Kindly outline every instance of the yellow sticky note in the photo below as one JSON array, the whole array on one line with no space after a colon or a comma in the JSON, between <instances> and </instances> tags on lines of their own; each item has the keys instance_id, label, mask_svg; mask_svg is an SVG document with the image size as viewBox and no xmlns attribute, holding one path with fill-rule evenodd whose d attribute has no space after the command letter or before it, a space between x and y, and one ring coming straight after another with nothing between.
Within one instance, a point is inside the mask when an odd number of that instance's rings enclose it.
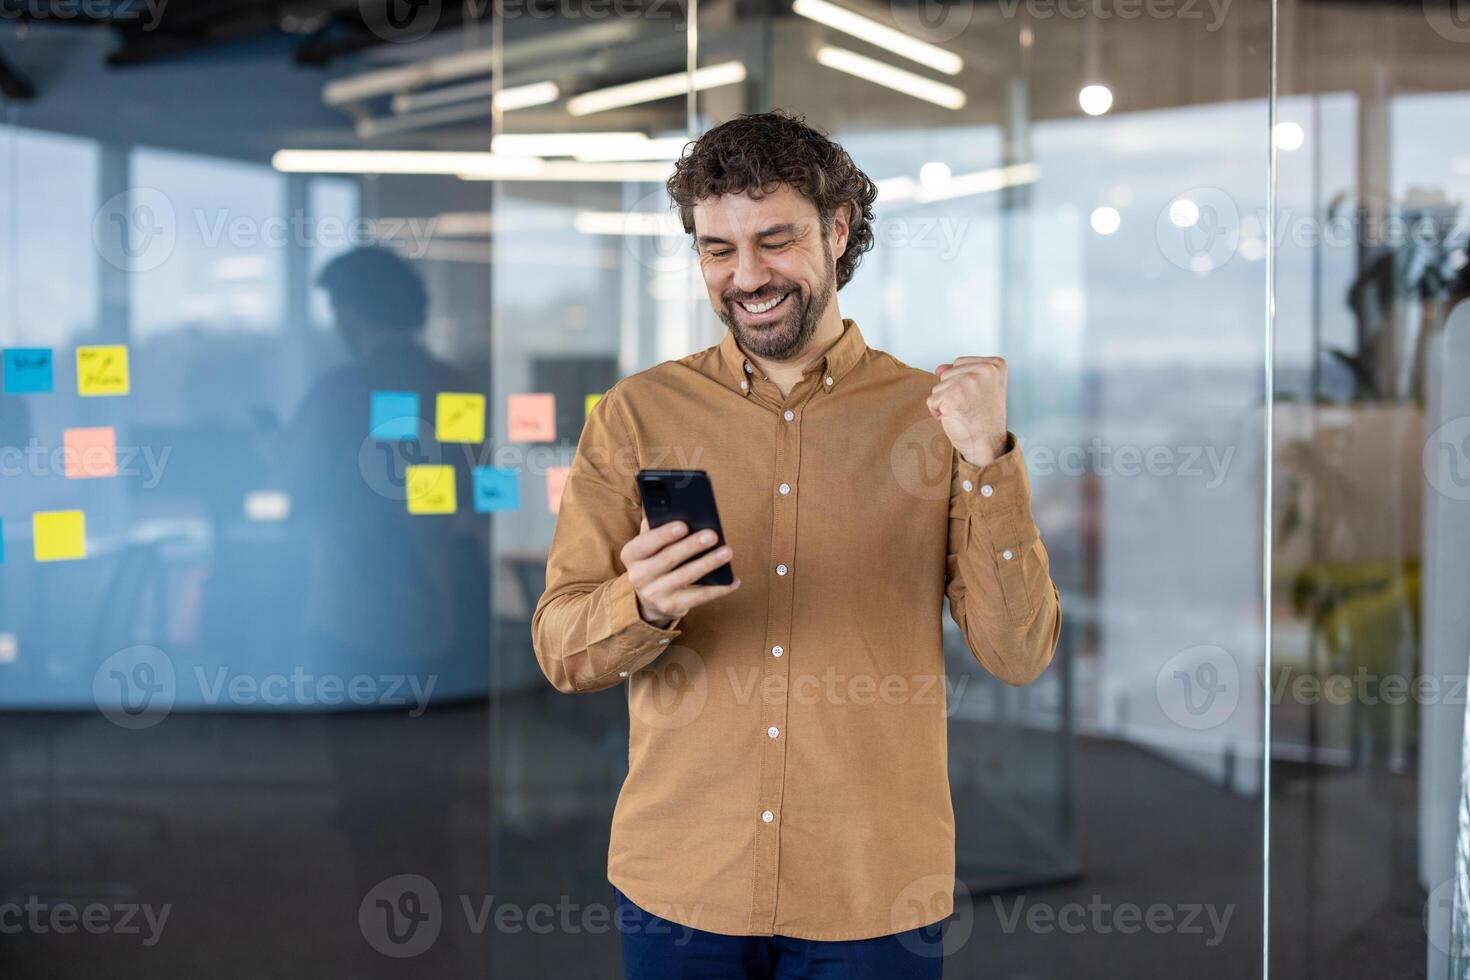
<instances>
[{"instance_id":1,"label":"yellow sticky note","mask_svg":"<svg viewBox=\"0 0 1470 980\"><path fill-rule=\"evenodd\" d=\"M128 348L124 345L80 346L76 352L78 394L82 396L105 396L128 395L129 388Z\"/></svg>"},{"instance_id":2,"label":"yellow sticky note","mask_svg":"<svg viewBox=\"0 0 1470 980\"><path fill-rule=\"evenodd\" d=\"M603 396L599 393L597 394L589 394L585 396L584 411L584 419L590 416L593 409Z\"/></svg>"},{"instance_id":3,"label":"yellow sticky note","mask_svg":"<svg viewBox=\"0 0 1470 980\"><path fill-rule=\"evenodd\" d=\"M485 398L481 394L441 392L436 397L436 439L441 442L475 443L484 442L485 414Z\"/></svg>"},{"instance_id":4,"label":"yellow sticky note","mask_svg":"<svg viewBox=\"0 0 1470 980\"><path fill-rule=\"evenodd\" d=\"M33 533L35 561L42 562L85 558L85 518L83 510L35 512L33 516Z\"/></svg>"},{"instance_id":5,"label":"yellow sticky note","mask_svg":"<svg viewBox=\"0 0 1470 980\"><path fill-rule=\"evenodd\" d=\"M406 468L407 503L409 514L453 514L457 508L455 471L452 465L411 465Z\"/></svg>"},{"instance_id":6,"label":"yellow sticky note","mask_svg":"<svg viewBox=\"0 0 1470 980\"><path fill-rule=\"evenodd\" d=\"M511 394L507 399L507 427L509 442L555 442L555 395L550 393Z\"/></svg>"}]
</instances>

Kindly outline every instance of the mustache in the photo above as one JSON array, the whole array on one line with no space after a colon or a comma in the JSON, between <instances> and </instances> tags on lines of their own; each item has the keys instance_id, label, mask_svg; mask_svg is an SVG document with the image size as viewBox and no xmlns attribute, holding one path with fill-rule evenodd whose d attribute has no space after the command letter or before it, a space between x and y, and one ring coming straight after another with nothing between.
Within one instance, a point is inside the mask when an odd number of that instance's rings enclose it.
<instances>
[{"instance_id":1,"label":"mustache","mask_svg":"<svg viewBox=\"0 0 1470 980\"><path fill-rule=\"evenodd\" d=\"M748 303L759 303L782 296L788 293L801 293L795 284L788 283L772 288L767 288L755 293L747 293L736 290L729 290L722 294L722 300L727 304L735 302Z\"/></svg>"}]
</instances>

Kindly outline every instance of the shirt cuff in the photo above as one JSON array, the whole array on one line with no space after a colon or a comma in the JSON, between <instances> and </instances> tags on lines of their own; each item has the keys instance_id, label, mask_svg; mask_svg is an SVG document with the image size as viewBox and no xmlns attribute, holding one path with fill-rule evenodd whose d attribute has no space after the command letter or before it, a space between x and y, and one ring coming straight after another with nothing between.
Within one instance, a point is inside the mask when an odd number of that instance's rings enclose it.
<instances>
[{"instance_id":1,"label":"shirt cuff","mask_svg":"<svg viewBox=\"0 0 1470 980\"><path fill-rule=\"evenodd\" d=\"M605 601L606 617L600 642L590 644L591 650L602 654L600 663L594 663L596 675L606 677L616 673L621 677L643 668L665 650L673 639L680 635L682 618L676 619L666 628L660 628L643 619L639 610L636 593L626 572L609 582Z\"/></svg>"},{"instance_id":2,"label":"shirt cuff","mask_svg":"<svg viewBox=\"0 0 1470 980\"><path fill-rule=\"evenodd\" d=\"M990 517L1014 513L1019 510L1029 513L1030 499L1030 486L1022 451L1013 433L1007 432L1006 442L1000 456L984 466L978 466L967 461L957 450L954 454L955 462L950 498L957 506L960 512Z\"/></svg>"}]
</instances>

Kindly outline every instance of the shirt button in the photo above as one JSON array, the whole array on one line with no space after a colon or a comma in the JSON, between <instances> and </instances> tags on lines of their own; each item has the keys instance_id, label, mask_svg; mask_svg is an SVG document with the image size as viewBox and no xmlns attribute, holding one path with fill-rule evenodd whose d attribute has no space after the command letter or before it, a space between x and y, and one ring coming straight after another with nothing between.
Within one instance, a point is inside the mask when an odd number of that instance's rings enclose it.
<instances>
[{"instance_id":1,"label":"shirt button","mask_svg":"<svg viewBox=\"0 0 1470 980\"><path fill-rule=\"evenodd\" d=\"M828 386L832 386L834 383L834 379L829 376L825 378L825 384Z\"/></svg>"},{"instance_id":2,"label":"shirt button","mask_svg":"<svg viewBox=\"0 0 1470 980\"><path fill-rule=\"evenodd\" d=\"M628 672L625 670L619 672L619 676L625 678L628 676Z\"/></svg>"},{"instance_id":3,"label":"shirt button","mask_svg":"<svg viewBox=\"0 0 1470 980\"><path fill-rule=\"evenodd\" d=\"M779 493L782 495L788 495L790 491L790 486L786 483L781 483L778 488Z\"/></svg>"},{"instance_id":4,"label":"shirt button","mask_svg":"<svg viewBox=\"0 0 1470 980\"><path fill-rule=\"evenodd\" d=\"M767 731L768 736L773 739L777 738L779 734L779 729L775 726L770 726Z\"/></svg>"},{"instance_id":5,"label":"shirt button","mask_svg":"<svg viewBox=\"0 0 1470 980\"><path fill-rule=\"evenodd\" d=\"M769 810L764 810L761 815L761 819L766 823L770 823L774 820L774 816L773 812Z\"/></svg>"},{"instance_id":6,"label":"shirt button","mask_svg":"<svg viewBox=\"0 0 1470 980\"><path fill-rule=\"evenodd\" d=\"M786 410L783 414L784 419L787 421L793 421L795 417L795 413L790 410Z\"/></svg>"},{"instance_id":7,"label":"shirt button","mask_svg":"<svg viewBox=\"0 0 1470 980\"><path fill-rule=\"evenodd\" d=\"M745 390L749 388L749 381L742 379L740 383L740 389Z\"/></svg>"},{"instance_id":8,"label":"shirt button","mask_svg":"<svg viewBox=\"0 0 1470 980\"><path fill-rule=\"evenodd\" d=\"M785 576L788 571L788 567L784 564L778 564L775 569L778 576Z\"/></svg>"},{"instance_id":9,"label":"shirt button","mask_svg":"<svg viewBox=\"0 0 1470 980\"><path fill-rule=\"evenodd\" d=\"M776 657L781 657L784 653L784 648L780 645L775 645L772 649L772 654Z\"/></svg>"},{"instance_id":10,"label":"shirt button","mask_svg":"<svg viewBox=\"0 0 1470 980\"><path fill-rule=\"evenodd\" d=\"M749 362L747 360L743 365L744 370L747 374L752 372L752 368Z\"/></svg>"},{"instance_id":11,"label":"shirt button","mask_svg":"<svg viewBox=\"0 0 1470 980\"><path fill-rule=\"evenodd\" d=\"M988 497L992 496L994 491L992 486L988 484L981 486L981 496Z\"/></svg>"},{"instance_id":12,"label":"shirt button","mask_svg":"<svg viewBox=\"0 0 1470 980\"><path fill-rule=\"evenodd\" d=\"M962 482L962 486L964 491L969 492L973 490L973 483L967 479Z\"/></svg>"},{"instance_id":13,"label":"shirt button","mask_svg":"<svg viewBox=\"0 0 1470 980\"><path fill-rule=\"evenodd\" d=\"M1008 549L1002 552L1002 556L1004 560L1009 561L1013 559L1013 552Z\"/></svg>"}]
</instances>

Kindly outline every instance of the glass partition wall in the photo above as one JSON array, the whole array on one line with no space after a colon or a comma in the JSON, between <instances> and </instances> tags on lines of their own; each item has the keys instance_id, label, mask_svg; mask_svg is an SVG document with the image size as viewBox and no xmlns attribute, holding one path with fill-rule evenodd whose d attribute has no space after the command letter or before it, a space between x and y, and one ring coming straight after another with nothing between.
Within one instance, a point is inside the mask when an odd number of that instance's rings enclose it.
<instances>
[{"instance_id":1,"label":"glass partition wall","mask_svg":"<svg viewBox=\"0 0 1470 980\"><path fill-rule=\"evenodd\" d=\"M1062 645L1043 678L1016 690L985 674L947 623L946 699L959 861L946 943L948 976L1470 976L1464 763L1470 468L1470 313L1464 202L1470 195L1470 30L1452 3L948 3L803 0L526 4L363 6L355 34L307 17L227 48L207 47L165 11L158 44L57 21L0 20L0 66L35 84L0 117L0 349L4 349L0 579L1 900L171 908L161 942L26 931L0 950L0 972L88 976L102 956L148 976L184 975L227 948L219 975L608 977L619 969L606 864L609 824L627 762L627 701L621 689L566 697L545 682L529 641L561 490L591 403L620 378L721 340L689 241L668 205L662 183L686 141L736 114L782 107L831 133L880 186L875 245L837 301L871 345L925 371L962 354L1000 354L1010 362L1010 426L1019 436L1063 609ZM381 321L422 322L411 349L360 324L365 306ZM333 278L364 245L402 259Z\"/></svg>"}]
</instances>

